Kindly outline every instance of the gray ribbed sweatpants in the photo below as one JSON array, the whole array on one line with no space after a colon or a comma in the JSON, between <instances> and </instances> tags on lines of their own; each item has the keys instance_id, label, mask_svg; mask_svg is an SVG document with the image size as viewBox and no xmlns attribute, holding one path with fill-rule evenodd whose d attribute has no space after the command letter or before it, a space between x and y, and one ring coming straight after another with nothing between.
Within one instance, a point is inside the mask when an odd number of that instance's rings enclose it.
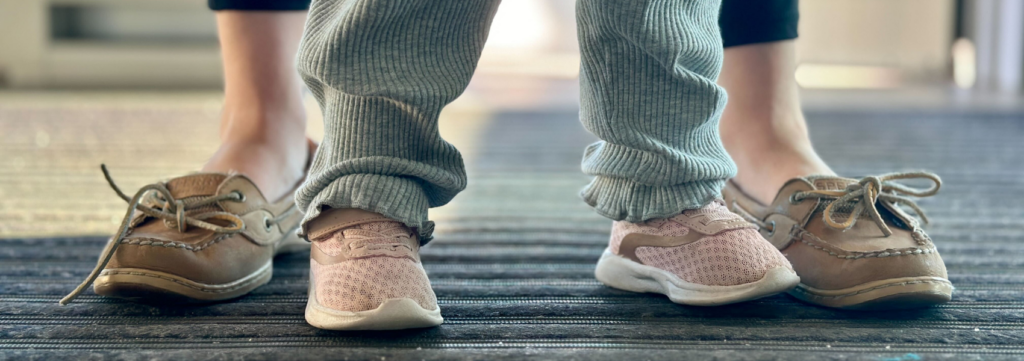
<instances>
[{"instance_id":1,"label":"gray ribbed sweatpants","mask_svg":"<svg viewBox=\"0 0 1024 361\"><path fill-rule=\"evenodd\" d=\"M436 123L441 109L464 91L475 68L499 0L313 0L298 59L300 73L323 109L326 136L313 162L309 176L295 196L308 221L324 208L359 208L383 214L417 228L426 224L428 208L444 205L467 185L466 173L459 151L440 137ZM723 51L716 18L721 0L577 0L577 17L581 54L581 119L584 126L602 140L585 149L582 170L596 179L581 192L584 200L608 218L635 222L675 215L683 210L701 207L718 196L725 180L735 174L735 167L719 140L718 121L727 98L723 89L714 84L721 67Z\"/></svg>"}]
</instances>

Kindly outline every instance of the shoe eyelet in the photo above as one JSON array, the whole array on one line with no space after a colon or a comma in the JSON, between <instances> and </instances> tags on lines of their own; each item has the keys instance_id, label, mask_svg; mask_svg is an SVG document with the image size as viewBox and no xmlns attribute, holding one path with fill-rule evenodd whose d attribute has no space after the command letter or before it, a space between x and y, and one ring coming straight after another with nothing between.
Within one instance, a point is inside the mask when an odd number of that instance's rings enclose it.
<instances>
[{"instance_id":1,"label":"shoe eyelet","mask_svg":"<svg viewBox=\"0 0 1024 361\"><path fill-rule=\"evenodd\" d=\"M271 219L268 217L264 217L263 223L264 225L264 229L269 232L270 230L271 232L272 226Z\"/></svg>"},{"instance_id":2,"label":"shoe eyelet","mask_svg":"<svg viewBox=\"0 0 1024 361\"><path fill-rule=\"evenodd\" d=\"M238 198L238 202L245 202L247 198L246 198L245 194L238 190L234 190L230 193L237 194Z\"/></svg>"},{"instance_id":3,"label":"shoe eyelet","mask_svg":"<svg viewBox=\"0 0 1024 361\"><path fill-rule=\"evenodd\" d=\"M776 223L773 219L772 221L768 221L765 228L768 229L768 234L766 234L770 237L775 234L776 228Z\"/></svg>"},{"instance_id":4,"label":"shoe eyelet","mask_svg":"<svg viewBox=\"0 0 1024 361\"><path fill-rule=\"evenodd\" d=\"M794 192L796 193L791 194L789 198L789 203L793 205L800 203L800 200L797 200L796 197L799 192Z\"/></svg>"}]
</instances>

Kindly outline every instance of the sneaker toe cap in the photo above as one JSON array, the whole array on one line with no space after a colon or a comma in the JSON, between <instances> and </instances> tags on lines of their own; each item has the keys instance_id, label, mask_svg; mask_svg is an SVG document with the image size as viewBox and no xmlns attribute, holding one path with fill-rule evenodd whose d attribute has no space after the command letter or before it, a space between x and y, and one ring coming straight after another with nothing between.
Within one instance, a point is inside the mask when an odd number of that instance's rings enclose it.
<instances>
[{"instance_id":1,"label":"sneaker toe cap","mask_svg":"<svg viewBox=\"0 0 1024 361\"><path fill-rule=\"evenodd\" d=\"M414 300L424 309L433 310L437 308L437 302L426 274L420 263L408 258L378 257L370 257L351 260L337 264L323 265L314 260L311 261L311 282L315 282L317 302L326 307L340 311L357 312L377 309L385 300L406 298Z\"/></svg>"}]
</instances>

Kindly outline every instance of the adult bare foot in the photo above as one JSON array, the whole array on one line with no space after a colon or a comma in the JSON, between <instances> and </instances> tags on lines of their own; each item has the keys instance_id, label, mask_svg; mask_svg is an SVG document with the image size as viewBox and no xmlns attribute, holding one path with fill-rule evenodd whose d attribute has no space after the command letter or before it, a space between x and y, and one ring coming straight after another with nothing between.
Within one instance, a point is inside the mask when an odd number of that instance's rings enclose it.
<instances>
[{"instance_id":1,"label":"adult bare foot","mask_svg":"<svg viewBox=\"0 0 1024 361\"><path fill-rule=\"evenodd\" d=\"M831 175L835 174L813 149L800 105L797 85L793 76L795 67L795 50L793 41L774 42L731 47L726 49L723 67L718 83L728 91L729 101L722 117L720 128L723 143L738 167L738 173L734 180L747 193L764 203L770 203L784 183L792 178L813 175Z\"/></svg>"},{"instance_id":2,"label":"adult bare foot","mask_svg":"<svg viewBox=\"0 0 1024 361\"><path fill-rule=\"evenodd\" d=\"M309 142L305 134L305 113L301 96L301 81L297 73L294 60L303 29L306 12L275 12L219 11L217 15L218 31L222 47L222 56L225 75L225 99L221 122L221 146L204 167L202 171L225 172L237 172L248 176L270 201L286 196L302 178L309 155Z\"/></svg>"}]
</instances>

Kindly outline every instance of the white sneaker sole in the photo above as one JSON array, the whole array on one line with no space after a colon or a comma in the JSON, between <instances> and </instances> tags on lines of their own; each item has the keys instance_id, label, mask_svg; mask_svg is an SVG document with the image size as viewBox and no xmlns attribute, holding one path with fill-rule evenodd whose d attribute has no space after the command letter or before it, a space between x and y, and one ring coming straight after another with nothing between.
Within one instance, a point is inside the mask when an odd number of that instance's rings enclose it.
<instances>
[{"instance_id":1,"label":"white sneaker sole","mask_svg":"<svg viewBox=\"0 0 1024 361\"><path fill-rule=\"evenodd\" d=\"M794 271L786 267L778 267L769 270L762 279L754 282L732 286L718 286L704 285L687 282L670 272L638 263L605 250L596 267L595 275L598 280L608 286L628 291L658 293L666 295L675 303L696 306L716 306L752 300L785 292L796 287L800 279Z\"/></svg>"},{"instance_id":2,"label":"white sneaker sole","mask_svg":"<svg viewBox=\"0 0 1024 361\"><path fill-rule=\"evenodd\" d=\"M423 309L416 301L408 298L390 299L384 301L377 309L355 312L351 312L332 309L321 305L317 302L315 288L311 282L309 289L309 293L305 316L306 321L311 325L318 328L330 330L396 330L414 328L434 327L443 323L439 308L432 310Z\"/></svg>"}]
</instances>

